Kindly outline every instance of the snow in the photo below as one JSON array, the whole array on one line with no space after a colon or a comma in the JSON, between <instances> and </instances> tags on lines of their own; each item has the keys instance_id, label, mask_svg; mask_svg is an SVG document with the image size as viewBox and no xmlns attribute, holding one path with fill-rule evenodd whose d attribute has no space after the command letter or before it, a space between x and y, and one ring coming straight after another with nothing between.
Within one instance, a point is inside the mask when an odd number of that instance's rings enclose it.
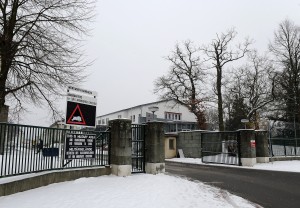
<instances>
[{"instance_id":1,"label":"snow","mask_svg":"<svg viewBox=\"0 0 300 208\"><path fill-rule=\"evenodd\" d=\"M300 160L279 161L278 161L266 163L258 163L253 166L254 167L237 166L227 165L208 163L202 163L202 162L201 158L174 158L172 159L168 159L165 161L170 161L184 163L199 164L224 166L228 167L241 168L260 169L265 170L280 171L299 172L300 172Z\"/></svg>"},{"instance_id":2,"label":"snow","mask_svg":"<svg viewBox=\"0 0 300 208\"><path fill-rule=\"evenodd\" d=\"M249 208L256 207L254 204L231 194L226 191L195 181L190 181L185 178L172 176L165 174L152 175L148 174L136 174L126 177L118 177L113 175L89 178L81 178L74 181L55 184L7 196L0 197L0 208L48 208L52 207L67 208L97 208L101 207L110 208L133 208L137 207L142 208L162 208L166 207L179 208L186 207L195 208L220 207L224 208L239 207Z\"/></svg>"},{"instance_id":3,"label":"snow","mask_svg":"<svg viewBox=\"0 0 300 208\"><path fill-rule=\"evenodd\" d=\"M87 178L82 178L72 181L54 184L23 192L17 193L12 195L0 197L0 208L48 208L52 207L67 208L97 208L101 207L110 208L133 208L137 207L142 208L161 208L168 207L177 208L188 207L192 208L211 207L220 207L224 208L235 207L242 207L247 208L259 206L219 188L213 187L198 181L192 181L183 177L178 177L166 174L151 175L149 174L133 174L132 176L124 177L118 177L113 175ZM252 167L243 167L226 165L226 167L232 167L271 170L300 172L300 161L295 160L293 161L279 161L267 163L257 164ZM171 161L198 164L202 164L201 159L185 158L174 158L167 161Z\"/></svg>"}]
</instances>

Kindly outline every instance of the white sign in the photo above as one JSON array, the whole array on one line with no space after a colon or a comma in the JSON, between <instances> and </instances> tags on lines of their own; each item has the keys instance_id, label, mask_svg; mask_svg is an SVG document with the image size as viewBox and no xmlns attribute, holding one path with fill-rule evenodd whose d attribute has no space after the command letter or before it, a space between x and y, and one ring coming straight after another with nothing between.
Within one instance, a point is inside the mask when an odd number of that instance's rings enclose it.
<instances>
[{"instance_id":1,"label":"white sign","mask_svg":"<svg viewBox=\"0 0 300 208\"><path fill-rule=\"evenodd\" d=\"M83 89L76 87L69 86L67 92L67 101L69 101L79 103L96 106L97 104L97 92L93 91L91 91Z\"/></svg>"},{"instance_id":2,"label":"white sign","mask_svg":"<svg viewBox=\"0 0 300 208\"><path fill-rule=\"evenodd\" d=\"M81 93L86 94L92 96L97 96L97 92L83 89L77 87L69 86L68 87L68 92L71 91L76 91L77 93Z\"/></svg>"}]
</instances>

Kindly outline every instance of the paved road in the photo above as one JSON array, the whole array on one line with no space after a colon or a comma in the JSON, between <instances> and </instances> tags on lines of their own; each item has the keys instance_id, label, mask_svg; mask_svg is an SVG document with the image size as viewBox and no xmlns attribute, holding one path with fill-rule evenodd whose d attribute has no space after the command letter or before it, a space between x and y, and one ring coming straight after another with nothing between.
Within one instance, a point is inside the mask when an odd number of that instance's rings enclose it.
<instances>
[{"instance_id":1,"label":"paved road","mask_svg":"<svg viewBox=\"0 0 300 208\"><path fill-rule=\"evenodd\" d=\"M247 169L235 167L229 167L205 165L184 164L171 162L166 162L166 172L177 175L186 176L192 179L198 180L217 187L227 190L236 195L240 196L266 208L300 208L300 173L261 170Z\"/></svg>"}]
</instances>

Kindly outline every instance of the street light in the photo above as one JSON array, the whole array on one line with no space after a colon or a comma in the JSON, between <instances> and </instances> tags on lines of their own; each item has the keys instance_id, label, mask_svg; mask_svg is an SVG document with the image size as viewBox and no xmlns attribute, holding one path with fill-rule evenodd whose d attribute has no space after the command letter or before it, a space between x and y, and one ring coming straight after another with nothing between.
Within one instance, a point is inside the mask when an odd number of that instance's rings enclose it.
<instances>
[{"instance_id":1,"label":"street light","mask_svg":"<svg viewBox=\"0 0 300 208\"><path fill-rule=\"evenodd\" d=\"M154 119L154 113L159 110L159 107L155 106L150 106L148 109L152 112L153 116L153 121Z\"/></svg>"}]
</instances>

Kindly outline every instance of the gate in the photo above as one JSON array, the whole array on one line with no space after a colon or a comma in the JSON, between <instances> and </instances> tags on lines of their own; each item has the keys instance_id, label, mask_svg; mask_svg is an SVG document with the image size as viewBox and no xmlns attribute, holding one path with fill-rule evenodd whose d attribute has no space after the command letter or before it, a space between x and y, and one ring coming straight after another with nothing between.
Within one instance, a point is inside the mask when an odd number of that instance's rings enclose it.
<instances>
[{"instance_id":1,"label":"gate","mask_svg":"<svg viewBox=\"0 0 300 208\"><path fill-rule=\"evenodd\" d=\"M145 125L140 125L132 124L132 173L144 173L145 171Z\"/></svg>"},{"instance_id":2,"label":"gate","mask_svg":"<svg viewBox=\"0 0 300 208\"><path fill-rule=\"evenodd\" d=\"M240 155L239 136L239 132L206 132L201 134L202 160L203 163L213 163L233 165L240 165Z\"/></svg>"},{"instance_id":3,"label":"gate","mask_svg":"<svg viewBox=\"0 0 300 208\"><path fill-rule=\"evenodd\" d=\"M57 170L75 168L81 168L99 166L105 166L110 164L110 132L106 132L81 130L61 129L44 127L21 125L4 123L0 123L0 178L5 177L30 173L53 170ZM67 145L66 142L66 134L94 135L96 136L94 145L95 149L91 151L94 152L94 158L88 158L66 159L65 150ZM84 142L78 142L83 145Z\"/></svg>"}]
</instances>

